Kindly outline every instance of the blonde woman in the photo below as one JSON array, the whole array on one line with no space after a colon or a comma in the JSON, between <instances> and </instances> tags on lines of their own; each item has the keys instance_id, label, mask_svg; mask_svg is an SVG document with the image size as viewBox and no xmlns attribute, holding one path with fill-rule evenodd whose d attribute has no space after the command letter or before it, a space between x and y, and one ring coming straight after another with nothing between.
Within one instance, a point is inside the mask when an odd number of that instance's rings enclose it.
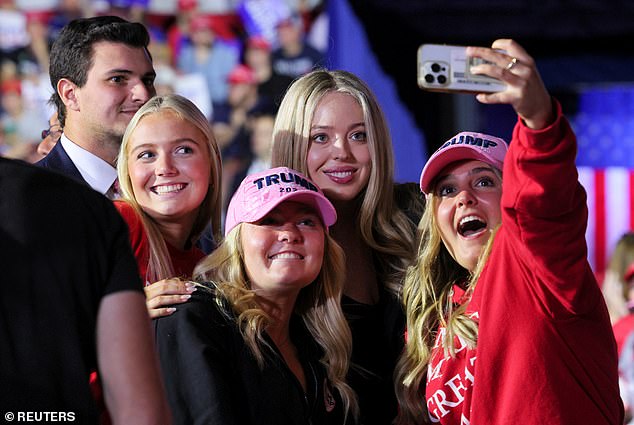
<instances>
[{"instance_id":1,"label":"blonde woman","mask_svg":"<svg viewBox=\"0 0 634 425\"><path fill-rule=\"evenodd\" d=\"M290 86L281 103L274 126L272 160L273 166L288 166L308 175L324 192L337 210L338 220L331 230L331 236L345 249L346 261L343 308L352 330L353 340L352 366L349 381L359 396L361 422L365 424L387 424L396 416L396 402L392 382L393 370L404 343L404 315L398 299L404 273L415 253L415 228L424 207L424 199L418 191L408 190L416 184L395 185L392 144L385 119L373 93L357 76L344 71L315 70L299 78Z\"/></svg>"},{"instance_id":2,"label":"blonde woman","mask_svg":"<svg viewBox=\"0 0 634 425\"><path fill-rule=\"evenodd\" d=\"M206 255L195 245L201 234L210 224L216 241L220 241L221 162L220 153L208 121L199 109L190 101L182 96L171 94L152 98L138 110L127 127L122 143L117 168L121 197L115 205L128 224L131 241L145 287L148 309L152 319L175 312L174 304L185 302L194 290L193 284L186 282L192 277L194 265Z\"/></svg>"},{"instance_id":3,"label":"blonde woman","mask_svg":"<svg viewBox=\"0 0 634 425\"><path fill-rule=\"evenodd\" d=\"M472 67L472 72L497 78L508 84L506 89L497 93L476 95L482 103L504 103L512 105L519 117L509 149L501 138L464 131L448 141L432 155L421 173L421 190L426 194L428 207L419 226L422 235L416 264L408 270L403 291L407 317L407 344L396 374L396 387L400 403L398 424L438 423L443 425L480 424L623 424L623 407L619 397L616 349L605 302L586 257L585 233L587 213L585 192L578 182L575 164L576 139L557 102L553 101L543 85L533 58L513 40L499 39L489 48L468 48L468 54L491 62Z\"/></svg>"},{"instance_id":4,"label":"blonde woman","mask_svg":"<svg viewBox=\"0 0 634 425\"><path fill-rule=\"evenodd\" d=\"M196 279L205 283L175 314L156 320L157 346L175 424L201 423L218 425L229 424L342 424L353 420L356 410L356 397L345 381L351 347L350 332L340 307L343 260L342 250L328 234L328 228L336 221L336 213L332 205L312 182L296 171L281 167L246 176L229 204L226 216L225 239L196 269Z\"/></svg>"},{"instance_id":5,"label":"blonde woman","mask_svg":"<svg viewBox=\"0 0 634 425\"><path fill-rule=\"evenodd\" d=\"M621 392L625 410L626 423L631 423L634 415L634 358L632 354L634 337L634 284L634 232L626 232L620 237L615 246L603 279L602 290L610 315L619 357L619 372Z\"/></svg>"},{"instance_id":6,"label":"blonde woman","mask_svg":"<svg viewBox=\"0 0 634 425\"><path fill-rule=\"evenodd\" d=\"M616 243L603 278L602 289L610 315L611 320L614 325L622 319L630 314L631 305L627 306L630 299L629 289L625 275L631 265L634 264L634 232L627 232L622 235Z\"/></svg>"}]
</instances>

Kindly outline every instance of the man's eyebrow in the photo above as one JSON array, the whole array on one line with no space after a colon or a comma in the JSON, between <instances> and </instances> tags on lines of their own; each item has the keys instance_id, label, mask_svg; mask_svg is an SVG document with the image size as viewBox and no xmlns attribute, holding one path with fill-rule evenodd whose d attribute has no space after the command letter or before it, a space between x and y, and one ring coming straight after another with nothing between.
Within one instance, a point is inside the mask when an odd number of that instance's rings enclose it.
<instances>
[{"instance_id":1,"label":"man's eyebrow","mask_svg":"<svg viewBox=\"0 0 634 425\"><path fill-rule=\"evenodd\" d=\"M123 74L130 75L134 74L133 70L122 68L123 69L116 68L112 69L105 72L106 75L115 74ZM156 76L156 72L153 70L145 73L142 75L145 77L151 76L154 77Z\"/></svg>"}]
</instances>

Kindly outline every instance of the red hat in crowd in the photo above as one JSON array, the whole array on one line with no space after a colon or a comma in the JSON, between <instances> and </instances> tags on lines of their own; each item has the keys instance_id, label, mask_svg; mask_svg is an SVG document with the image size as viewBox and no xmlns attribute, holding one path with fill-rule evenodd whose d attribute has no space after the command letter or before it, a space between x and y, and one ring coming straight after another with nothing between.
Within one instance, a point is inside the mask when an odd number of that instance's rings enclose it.
<instances>
[{"instance_id":1,"label":"red hat in crowd","mask_svg":"<svg viewBox=\"0 0 634 425\"><path fill-rule=\"evenodd\" d=\"M292 27L302 27L303 25L302 17L297 14L291 14L291 15L285 18L280 19L276 24L276 28L291 26Z\"/></svg>"},{"instance_id":2,"label":"red hat in crowd","mask_svg":"<svg viewBox=\"0 0 634 425\"><path fill-rule=\"evenodd\" d=\"M18 79L10 79L3 81L0 85L0 92L3 94L14 93L18 95L21 95L21 81Z\"/></svg>"},{"instance_id":3,"label":"red hat in crowd","mask_svg":"<svg viewBox=\"0 0 634 425\"><path fill-rule=\"evenodd\" d=\"M25 15L28 23L32 23L36 22L45 25L47 25L51 17L52 12L46 11L29 11L25 13Z\"/></svg>"},{"instance_id":4,"label":"red hat in crowd","mask_svg":"<svg viewBox=\"0 0 634 425\"><path fill-rule=\"evenodd\" d=\"M247 66L242 64L239 64L232 70L228 77L228 82L232 84L238 84L242 83L251 84L256 82L255 76L253 70Z\"/></svg>"},{"instance_id":5,"label":"red hat in crowd","mask_svg":"<svg viewBox=\"0 0 634 425\"><path fill-rule=\"evenodd\" d=\"M249 48L253 48L265 50L269 51L271 49L271 45L270 44L264 37L260 36L253 36L248 39L247 43L247 47Z\"/></svg>"},{"instance_id":6,"label":"red hat in crowd","mask_svg":"<svg viewBox=\"0 0 634 425\"><path fill-rule=\"evenodd\" d=\"M192 18L190 22L190 32L193 32L207 30L215 31L213 19L210 15L197 15Z\"/></svg>"},{"instance_id":7,"label":"red hat in crowd","mask_svg":"<svg viewBox=\"0 0 634 425\"><path fill-rule=\"evenodd\" d=\"M178 9L183 11L187 11L195 9L197 6L197 0L178 0Z\"/></svg>"}]
</instances>

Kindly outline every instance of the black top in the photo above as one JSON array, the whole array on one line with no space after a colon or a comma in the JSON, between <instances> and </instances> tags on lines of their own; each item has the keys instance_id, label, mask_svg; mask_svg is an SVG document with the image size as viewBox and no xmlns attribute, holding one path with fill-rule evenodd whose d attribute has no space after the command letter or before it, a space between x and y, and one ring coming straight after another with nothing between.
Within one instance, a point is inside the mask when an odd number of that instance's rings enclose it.
<instances>
[{"instance_id":1,"label":"black top","mask_svg":"<svg viewBox=\"0 0 634 425\"><path fill-rule=\"evenodd\" d=\"M293 82L293 78L288 76L277 74L274 70L269 79L258 84L258 97L261 99L266 99L266 101L271 102L275 105L275 109L277 109L289 85Z\"/></svg>"},{"instance_id":2,"label":"black top","mask_svg":"<svg viewBox=\"0 0 634 425\"><path fill-rule=\"evenodd\" d=\"M353 348L350 371L347 378L348 382L358 395L361 425L390 425L397 414L397 401L394 389L393 373L399 357L404 347L404 336L406 325L404 309L400 300L382 286L379 291L380 299L376 305L363 304L345 296L342 299L342 308L350 326L353 338ZM398 208L404 212L410 221L412 233L416 233L416 227L422 215L425 204L425 199L416 183L395 184L395 200ZM379 261L374 261L379 279L386 274Z\"/></svg>"},{"instance_id":3,"label":"black top","mask_svg":"<svg viewBox=\"0 0 634 425\"><path fill-rule=\"evenodd\" d=\"M397 412L397 402L394 390L393 377L394 368L404 345L405 317L403 310L397 299L386 291L382 290L380 302L374 305L363 304L344 296L342 300L342 308L350 326L353 338L353 349L350 369L347 379L349 384L358 395L360 412L360 425L389 425L396 416Z\"/></svg>"},{"instance_id":4,"label":"black top","mask_svg":"<svg viewBox=\"0 0 634 425\"><path fill-rule=\"evenodd\" d=\"M321 351L308 332L300 318L294 317L291 322L291 338L297 348L307 381L306 395L300 384L266 334L265 339L274 348L262 347L265 365L261 369L240 334L232 309L225 303L220 307L210 289L199 288L187 303L176 305L177 311L171 315L155 320L156 340L160 361L169 401L173 416L174 424L244 425L343 424L343 405L336 390L329 387L325 370L318 360L321 356Z\"/></svg>"},{"instance_id":5,"label":"black top","mask_svg":"<svg viewBox=\"0 0 634 425\"><path fill-rule=\"evenodd\" d=\"M301 50L298 54L290 56L286 54L282 48L278 48L271 53L271 61L273 69L276 73L294 78L299 77L316 68L325 66L325 56L319 51L307 43L304 43Z\"/></svg>"},{"instance_id":6,"label":"black top","mask_svg":"<svg viewBox=\"0 0 634 425\"><path fill-rule=\"evenodd\" d=\"M24 163L0 158L0 261L2 265L0 293L0 406L2 411L75 412L75 423L97 423L97 412L89 387L89 371L96 369L95 330L97 313L102 298L110 293L127 290L142 291L136 263L130 248L127 227L109 200L85 185L75 182L64 176Z\"/></svg>"}]
</instances>

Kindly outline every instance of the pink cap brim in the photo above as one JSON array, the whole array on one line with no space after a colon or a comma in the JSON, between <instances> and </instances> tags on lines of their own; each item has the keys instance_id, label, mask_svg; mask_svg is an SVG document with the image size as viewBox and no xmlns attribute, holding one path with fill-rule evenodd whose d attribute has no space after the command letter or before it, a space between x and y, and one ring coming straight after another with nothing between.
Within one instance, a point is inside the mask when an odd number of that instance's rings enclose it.
<instances>
[{"instance_id":1,"label":"pink cap brim","mask_svg":"<svg viewBox=\"0 0 634 425\"><path fill-rule=\"evenodd\" d=\"M238 224L243 222L250 223L256 222L264 217L276 207L282 203L288 201L296 202L308 205L315 209L319 214L324 225L327 229L336 222L337 216L336 211L330 201L319 192L309 191L302 191L300 192L290 192L284 196L272 199L267 203L262 205L250 214L243 214L238 222L235 217L230 217L231 212L235 210L229 206L227 216L225 222L225 236Z\"/></svg>"},{"instance_id":2,"label":"pink cap brim","mask_svg":"<svg viewBox=\"0 0 634 425\"><path fill-rule=\"evenodd\" d=\"M431 185L442 170L450 164L458 161L469 160L478 160L486 163L502 171L504 159L508 146L504 140L496 137L475 133L465 133L459 134L450 140L453 140L463 135L483 137L496 141L496 146L490 149L485 149L480 146L468 144L452 144L441 148L433 154L427 162L421 174L420 183L420 187L422 192L428 195L431 189Z\"/></svg>"}]
</instances>

